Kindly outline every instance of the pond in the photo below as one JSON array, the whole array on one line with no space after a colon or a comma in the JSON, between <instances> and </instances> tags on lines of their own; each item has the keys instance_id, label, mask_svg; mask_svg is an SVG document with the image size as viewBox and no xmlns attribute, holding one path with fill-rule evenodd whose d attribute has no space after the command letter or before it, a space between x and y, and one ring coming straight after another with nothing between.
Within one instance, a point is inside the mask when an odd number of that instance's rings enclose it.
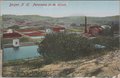
<instances>
[{"instance_id":1,"label":"pond","mask_svg":"<svg viewBox=\"0 0 120 78\"><path fill-rule=\"evenodd\" d=\"M34 45L36 46L24 46L17 48L4 48L3 51L3 60L4 62L12 60L23 59L32 58L40 56L37 50L38 48L38 46Z\"/></svg>"}]
</instances>

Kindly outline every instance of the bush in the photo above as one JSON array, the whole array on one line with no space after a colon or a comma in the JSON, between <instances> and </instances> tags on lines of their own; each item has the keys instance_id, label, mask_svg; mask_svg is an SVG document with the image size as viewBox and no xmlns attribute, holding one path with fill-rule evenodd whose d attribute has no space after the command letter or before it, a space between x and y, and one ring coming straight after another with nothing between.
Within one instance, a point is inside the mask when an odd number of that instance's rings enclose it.
<instances>
[{"instance_id":1,"label":"bush","mask_svg":"<svg viewBox=\"0 0 120 78\"><path fill-rule=\"evenodd\" d=\"M47 59L48 61L48 59L53 61L54 60L71 60L81 56L82 57L90 55L94 50L94 48L93 43L92 45L90 41L85 38L82 37L75 34L70 34L60 33L58 34L51 34L47 35L45 39L39 46L40 50L40 54L44 56L46 60Z\"/></svg>"},{"instance_id":2,"label":"bush","mask_svg":"<svg viewBox=\"0 0 120 78\"><path fill-rule=\"evenodd\" d=\"M113 49L114 47L118 47L119 43L118 45L118 40L115 39L117 38L105 37L99 37L91 40L80 36L80 35L73 34L59 33L57 34L48 34L44 40L39 45L40 52L39 52L46 60L51 61L64 61L76 59L76 58L89 56L102 53L103 51L103 49L97 49L95 48L95 44L99 44L107 47L106 49L105 47L105 51L107 49ZM102 52L99 52L100 51Z\"/></svg>"},{"instance_id":3,"label":"bush","mask_svg":"<svg viewBox=\"0 0 120 78\"><path fill-rule=\"evenodd\" d=\"M113 50L115 48L119 48L119 42L120 44L119 39L118 37L117 37L103 36L100 36L96 38L91 41L95 44L99 44L105 46L106 46L106 50Z\"/></svg>"}]
</instances>

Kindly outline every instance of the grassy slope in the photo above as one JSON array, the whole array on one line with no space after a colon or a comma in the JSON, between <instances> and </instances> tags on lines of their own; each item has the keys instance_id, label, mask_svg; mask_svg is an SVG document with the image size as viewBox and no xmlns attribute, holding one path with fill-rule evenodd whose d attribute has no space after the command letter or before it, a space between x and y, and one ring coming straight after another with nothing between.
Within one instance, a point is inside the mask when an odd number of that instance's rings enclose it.
<instances>
[{"instance_id":1,"label":"grassy slope","mask_svg":"<svg viewBox=\"0 0 120 78\"><path fill-rule=\"evenodd\" d=\"M120 71L119 65L120 67L120 62L118 62L120 58L120 52L119 52L120 50L115 50L117 51L107 53L107 54L102 56L91 58L92 57L88 58L80 59L64 62L61 62L49 64L45 64L45 63L41 58L41 61L38 57L36 60L26 61L25 62L23 61L15 63L11 63L7 64L7 63L3 65L3 76L28 76L26 77L31 76L35 76L33 77L41 76L45 76L43 77L50 76L56 76L54 77L60 76L65 77L63 76L67 77L66 76L70 77L75 76L73 77L88 76L101 76L99 77L106 76L113 76L119 74L119 69Z\"/></svg>"}]
</instances>

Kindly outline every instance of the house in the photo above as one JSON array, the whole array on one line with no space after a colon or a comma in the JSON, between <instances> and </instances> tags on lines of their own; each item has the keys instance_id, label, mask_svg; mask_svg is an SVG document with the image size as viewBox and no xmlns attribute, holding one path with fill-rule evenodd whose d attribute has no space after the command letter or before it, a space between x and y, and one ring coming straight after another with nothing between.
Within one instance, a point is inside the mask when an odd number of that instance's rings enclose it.
<instances>
[{"instance_id":1,"label":"house","mask_svg":"<svg viewBox=\"0 0 120 78\"><path fill-rule=\"evenodd\" d=\"M23 34L24 34L25 37L25 35L28 36L33 39L41 39L45 38L45 34L46 35L44 31L37 29L19 29L21 30L16 30L19 32Z\"/></svg>"},{"instance_id":2,"label":"house","mask_svg":"<svg viewBox=\"0 0 120 78\"><path fill-rule=\"evenodd\" d=\"M65 28L63 27L57 26L59 27L54 27L52 28L53 32L64 32L65 30Z\"/></svg>"},{"instance_id":3,"label":"house","mask_svg":"<svg viewBox=\"0 0 120 78\"><path fill-rule=\"evenodd\" d=\"M22 35L12 30L8 30L7 32L3 33L3 38L18 38L22 37Z\"/></svg>"},{"instance_id":4,"label":"house","mask_svg":"<svg viewBox=\"0 0 120 78\"><path fill-rule=\"evenodd\" d=\"M32 30L28 29L29 30L25 29L20 29L22 30L16 30L19 32L24 34L33 32L37 32L35 31L31 29Z\"/></svg>"},{"instance_id":5,"label":"house","mask_svg":"<svg viewBox=\"0 0 120 78\"><path fill-rule=\"evenodd\" d=\"M12 40L12 46L15 47L19 47L20 45L19 38L23 37L22 36L22 35L14 31L10 30L6 31L8 32L3 33L3 36L4 40L9 41L11 42ZM9 43L8 41L7 45Z\"/></svg>"},{"instance_id":6,"label":"house","mask_svg":"<svg viewBox=\"0 0 120 78\"><path fill-rule=\"evenodd\" d=\"M37 32L26 33L24 34L32 38L33 39L41 39L45 38L46 33L45 35L45 33L40 31L35 31Z\"/></svg>"},{"instance_id":7,"label":"house","mask_svg":"<svg viewBox=\"0 0 120 78\"><path fill-rule=\"evenodd\" d=\"M65 28L60 26L56 26L52 27L45 29L45 32L47 33L51 33L64 32L65 30Z\"/></svg>"},{"instance_id":8,"label":"house","mask_svg":"<svg viewBox=\"0 0 120 78\"><path fill-rule=\"evenodd\" d=\"M90 36L95 36L100 34L102 31L103 30L101 26L90 26L88 30L88 33L92 35Z\"/></svg>"}]
</instances>

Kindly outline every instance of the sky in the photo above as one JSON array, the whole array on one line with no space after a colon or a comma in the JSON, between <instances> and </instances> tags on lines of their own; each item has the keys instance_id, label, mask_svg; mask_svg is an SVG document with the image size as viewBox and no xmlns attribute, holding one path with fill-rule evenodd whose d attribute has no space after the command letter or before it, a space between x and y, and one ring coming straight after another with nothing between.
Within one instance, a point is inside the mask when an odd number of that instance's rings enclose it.
<instances>
[{"instance_id":1,"label":"sky","mask_svg":"<svg viewBox=\"0 0 120 78\"><path fill-rule=\"evenodd\" d=\"M119 7L120 1L2 1L1 4L2 4L1 7L1 14L5 14L20 15L37 15L46 16L57 17L74 16L94 16L101 17L108 16L119 15ZM62 4L65 6L40 6L42 4L48 4L46 5L51 4ZM10 6L10 4L16 4L19 6ZM39 4L39 6L34 6L32 5L35 4ZM28 4L29 4L29 6L25 6ZM21 5L24 4L23 6Z\"/></svg>"}]
</instances>

